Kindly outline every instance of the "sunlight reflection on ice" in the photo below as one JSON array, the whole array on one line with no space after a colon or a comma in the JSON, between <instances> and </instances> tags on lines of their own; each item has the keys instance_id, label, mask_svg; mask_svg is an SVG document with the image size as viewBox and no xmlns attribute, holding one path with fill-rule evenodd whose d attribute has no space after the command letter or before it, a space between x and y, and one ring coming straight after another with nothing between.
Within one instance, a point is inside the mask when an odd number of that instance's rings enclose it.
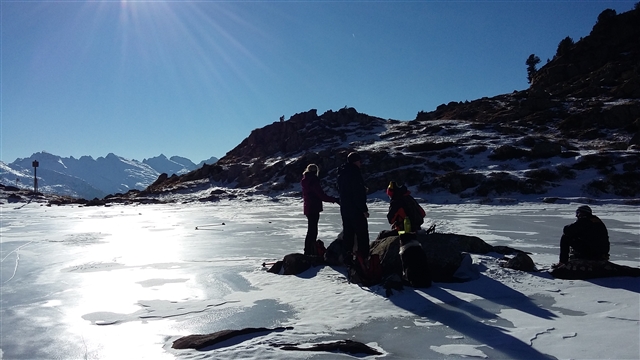
<instances>
[{"instance_id":1,"label":"sunlight reflection on ice","mask_svg":"<svg viewBox=\"0 0 640 360\"><path fill-rule=\"evenodd\" d=\"M16 271L15 279L3 273L3 301L11 306L2 316L5 331L11 331L2 344L5 357L21 353L26 341L39 343L37 358L245 358L276 357L269 343L280 341L331 339L350 337L372 340L385 349L409 356L418 342L420 355L434 357L505 357L503 350L485 345L508 341L522 343L520 349L531 350L531 339L548 328L551 320L558 330L538 337L535 344L546 343L543 353L569 354L558 341L573 333L581 342L586 336L569 320L531 316L543 312L559 316L588 317L589 323L622 326L628 334L638 334L627 319L637 317L637 309L623 309L638 296L629 290L586 284L569 286L539 274L531 276L495 266L497 259L491 255L474 255L473 262L483 270L481 281L488 289L475 287L475 283L439 284L425 291L408 289L387 299L380 288L363 289L347 282L341 268L321 267L304 276L280 277L266 272L261 263L268 259L280 260L285 254L300 251L307 223L298 200L288 205L267 203L223 203L199 205L117 206L109 208L27 208L1 216L18 225L23 214L28 227L12 227L2 234L3 272ZM462 206L426 206L427 224L436 223L438 231L474 235L496 245L507 245L531 251L536 263L547 265L557 260L557 247L562 227L571 221L574 205ZM295 325L295 330L220 351L204 352L176 352L169 347L175 337L257 325ZM640 258L637 247L628 239L629 229L639 229L637 221L626 222L615 219L616 211L631 220L634 208L619 206L614 209L596 208L608 217L614 258L636 263ZM328 245L341 230L339 208L329 203L320 219L320 236ZM380 229L386 228L386 202L371 203L369 227L372 240ZM615 291L617 304L606 302L605 292ZM197 225L216 224L207 230L196 230ZM287 354L294 358L307 358L309 354Z\"/></svg>"}]
</instances>

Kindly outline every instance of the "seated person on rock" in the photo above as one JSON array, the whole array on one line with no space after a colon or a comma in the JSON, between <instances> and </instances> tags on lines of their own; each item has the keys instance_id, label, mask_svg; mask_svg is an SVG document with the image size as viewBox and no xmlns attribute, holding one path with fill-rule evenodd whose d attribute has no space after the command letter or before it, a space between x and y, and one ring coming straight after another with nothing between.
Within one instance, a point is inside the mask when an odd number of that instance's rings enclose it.
<instances>
[{"instance_id":1,"label":"seated person on rock","mask_svg":"<svg viewBox=\"0 0 640 360\"><path fill-rule=\"evenodd\" d=\"M563 233L560 243L560 248L559 263L553 266L556 268L560 267L568 263L570 259L595 260L605 261L609 259L610 244L607 229L603 222L597 216L593 215L590 207L586 205L582 205L576 211L577 221L564 227Z\"/></svg>"},{"instance_id":2,"label":"seated person on rock","mask_svg":"<svg viewBox=\"0 0 640 360\"><path fill-rule=\"evenodd\" d=\"M422 224L424 223L425 211L410 194L410 191L403 185L398 185L395 181L391 181L387 189L387 194L390 198L390 204L387 216L388 221L391 225L393 230L398 231L415 232L420 230ZM410 223L410 229L405 229L405 218L408 218Z\"/></svg>"}]
</instances>

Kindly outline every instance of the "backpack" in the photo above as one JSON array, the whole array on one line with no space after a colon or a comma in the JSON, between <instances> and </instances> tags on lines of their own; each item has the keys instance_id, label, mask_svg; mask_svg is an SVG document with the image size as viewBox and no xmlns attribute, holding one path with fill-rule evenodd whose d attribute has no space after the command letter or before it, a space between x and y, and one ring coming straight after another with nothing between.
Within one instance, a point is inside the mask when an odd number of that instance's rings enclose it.
<instances>
[{"instance_id":1,"label":"backpack","mask_svg":"<svg viewBox=\"0 0 640 360\"><path fill-rule=\"evenodd\" d=\"M409 196L406 203L407 207L406 212L411 221L412 227L416 229L421 226L424 222L424 217L426 216L426 212L424 210L415 199Z\"/></svg>"},{"instance_id":2,"label":"backpack","mask_svg":"<svg viewBox=\"0 0 640 360\"><path fill-rule=\"evenodd\" d=\"M357 254L355 262L348 268L348 277L350 282L360 284L364 286L371 286L379 284L382 280L382 268L379 255L377 254L371 254L370 256L368 266L364 258L359 254Z\"/></svg>"},{"instance_id":3,"label":"backpack","mask_svg":"<svg viewBox=\"0 0 640 360\"><path fill-rule=\"evenodd\" d=\"M316 239L316 256L321 259L324 259L324 256L326 252L326 249L323 242L322 241L318 239L317 241Z\"/></svg>"}]
</instances>

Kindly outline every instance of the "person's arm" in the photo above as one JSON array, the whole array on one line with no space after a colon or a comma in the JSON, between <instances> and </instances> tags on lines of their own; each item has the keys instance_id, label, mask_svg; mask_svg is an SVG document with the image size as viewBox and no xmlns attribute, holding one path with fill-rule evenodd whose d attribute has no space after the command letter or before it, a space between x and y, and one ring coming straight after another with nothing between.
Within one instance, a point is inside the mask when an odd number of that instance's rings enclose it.
<instances>
[{"instance_id":1,"label":"person's arm","mask_svg":"<svg viewBox=\"0 0 640 360\"><path fill-rule=\"evenodd\" d=\"M573 224L566 225L563 229L563 234L570 237L576 237L577 233L577 229L576 223L571 223Z\"/></svg>"},{"instance_id":2,"label":"person's arm","mask_svg":"<svg viewBox=\"0 0 640 360\"><path fill-rule=\"evenodd\" d=\"M320 182L318 181L316 182L315 182L313 187L312 189L315 195L320 199L325 202L337 202L337 199L333 197L326 194L322 188Z\"/></svg>"},{"instance_id":3,"label":"person's arm","mask_svg":"<svg viewBox=\"0 0 640 360\"><path fill-rule=\"evenodd\" d=\"M356 186L355 192L360 197L358 204L362 207L361 209L367 219L369 216L367 202L367 193L368 189L360 172L357 172L357 182L353 182Z\"/></svg>"},{"instance_id":4,"label":"person's arm","mask_svg":"<svg viewBox=\"0 0 640 360\"><path fill-rule=\"evenodd\" d=\"M594 251L604 256L609 254L610 250L610 245L608 233L607 229L603 222L599 218L594 216L591 220L594 226L591 232Z\"/></svg>"},{"instance_id":5,"label":"person's arm","mask_svg":"<svg viewBox=\"0 0 640 360\"><path fill-rule=\"evenodd\" d=\"M387 216L388 222L393 225L398 215L398 211L400 208L398 203L395 199L390 201L389 210Z\"/></svg>"}]
</instances>

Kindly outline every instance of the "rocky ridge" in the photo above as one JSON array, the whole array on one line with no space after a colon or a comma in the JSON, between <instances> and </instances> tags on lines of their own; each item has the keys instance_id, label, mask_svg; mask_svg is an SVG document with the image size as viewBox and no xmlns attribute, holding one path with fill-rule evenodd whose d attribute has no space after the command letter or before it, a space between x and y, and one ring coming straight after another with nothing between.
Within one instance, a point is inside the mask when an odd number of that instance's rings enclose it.
<instances>
[{"instance_id":1,"label":"rocky ridge","mask_svg":"<svg viewBox=\"0 0 640 360\"><path fill-rule=\"evenodd\" d=\"M158 194L192 188L217 187L210 195L217 199L226 193L219 188L248 189L257 193L297 192L300 175L307 163L318 163L327 186L335 183L337 169L351 150L361 151L366 159L364 171L371 194L383 190L390 180L399 180L430 197L440 193L457 195L460 199L477 198L485 200L515 194L534 195L551 199L558 196L619 197L632 199L640 195L640 155L640 19L640 8L621 14L606 9L599 17L590 34L569 46L560 47L555 57L536 72L530 89L478 100L445 104L430 112L420 112L413 121L387 120L359 113L353 107L319 114L313 109L255 130L240 144L215 164L181 176L160 178L146 190L146 194Z\"/></svg>"},{"instance_id":2,"label":"rocky ridge","mask_svg":"<svg viewBox=\"0 0 640 360\"><path fill-rule=\"evenodd\" d=\"M217 162L182 175L162 175L146 189L108 196L104 201L123 202L151 199L170 202L174 194L192 194L191 200L212 201L244 195L299 195L300 175L308 163L318 163L326 187L331 191L339 168L350 151L360 151L365 159L363 171L371 195L381 194L391 179L405 183L416 193L433 201L473 201L490 202L511 197L528 197L553 201L563 197L621 198L633 204L640 193L640 64L640 7L620 15L609 9L602 13L590 34L574 43L563 41L555 57L535 72L529 89L477 100L444 104L429 112L419 112L414 120L404 121L374 117L347 107L319 115L314 108L256 130Z\"/></svg>"}]
</instances>

